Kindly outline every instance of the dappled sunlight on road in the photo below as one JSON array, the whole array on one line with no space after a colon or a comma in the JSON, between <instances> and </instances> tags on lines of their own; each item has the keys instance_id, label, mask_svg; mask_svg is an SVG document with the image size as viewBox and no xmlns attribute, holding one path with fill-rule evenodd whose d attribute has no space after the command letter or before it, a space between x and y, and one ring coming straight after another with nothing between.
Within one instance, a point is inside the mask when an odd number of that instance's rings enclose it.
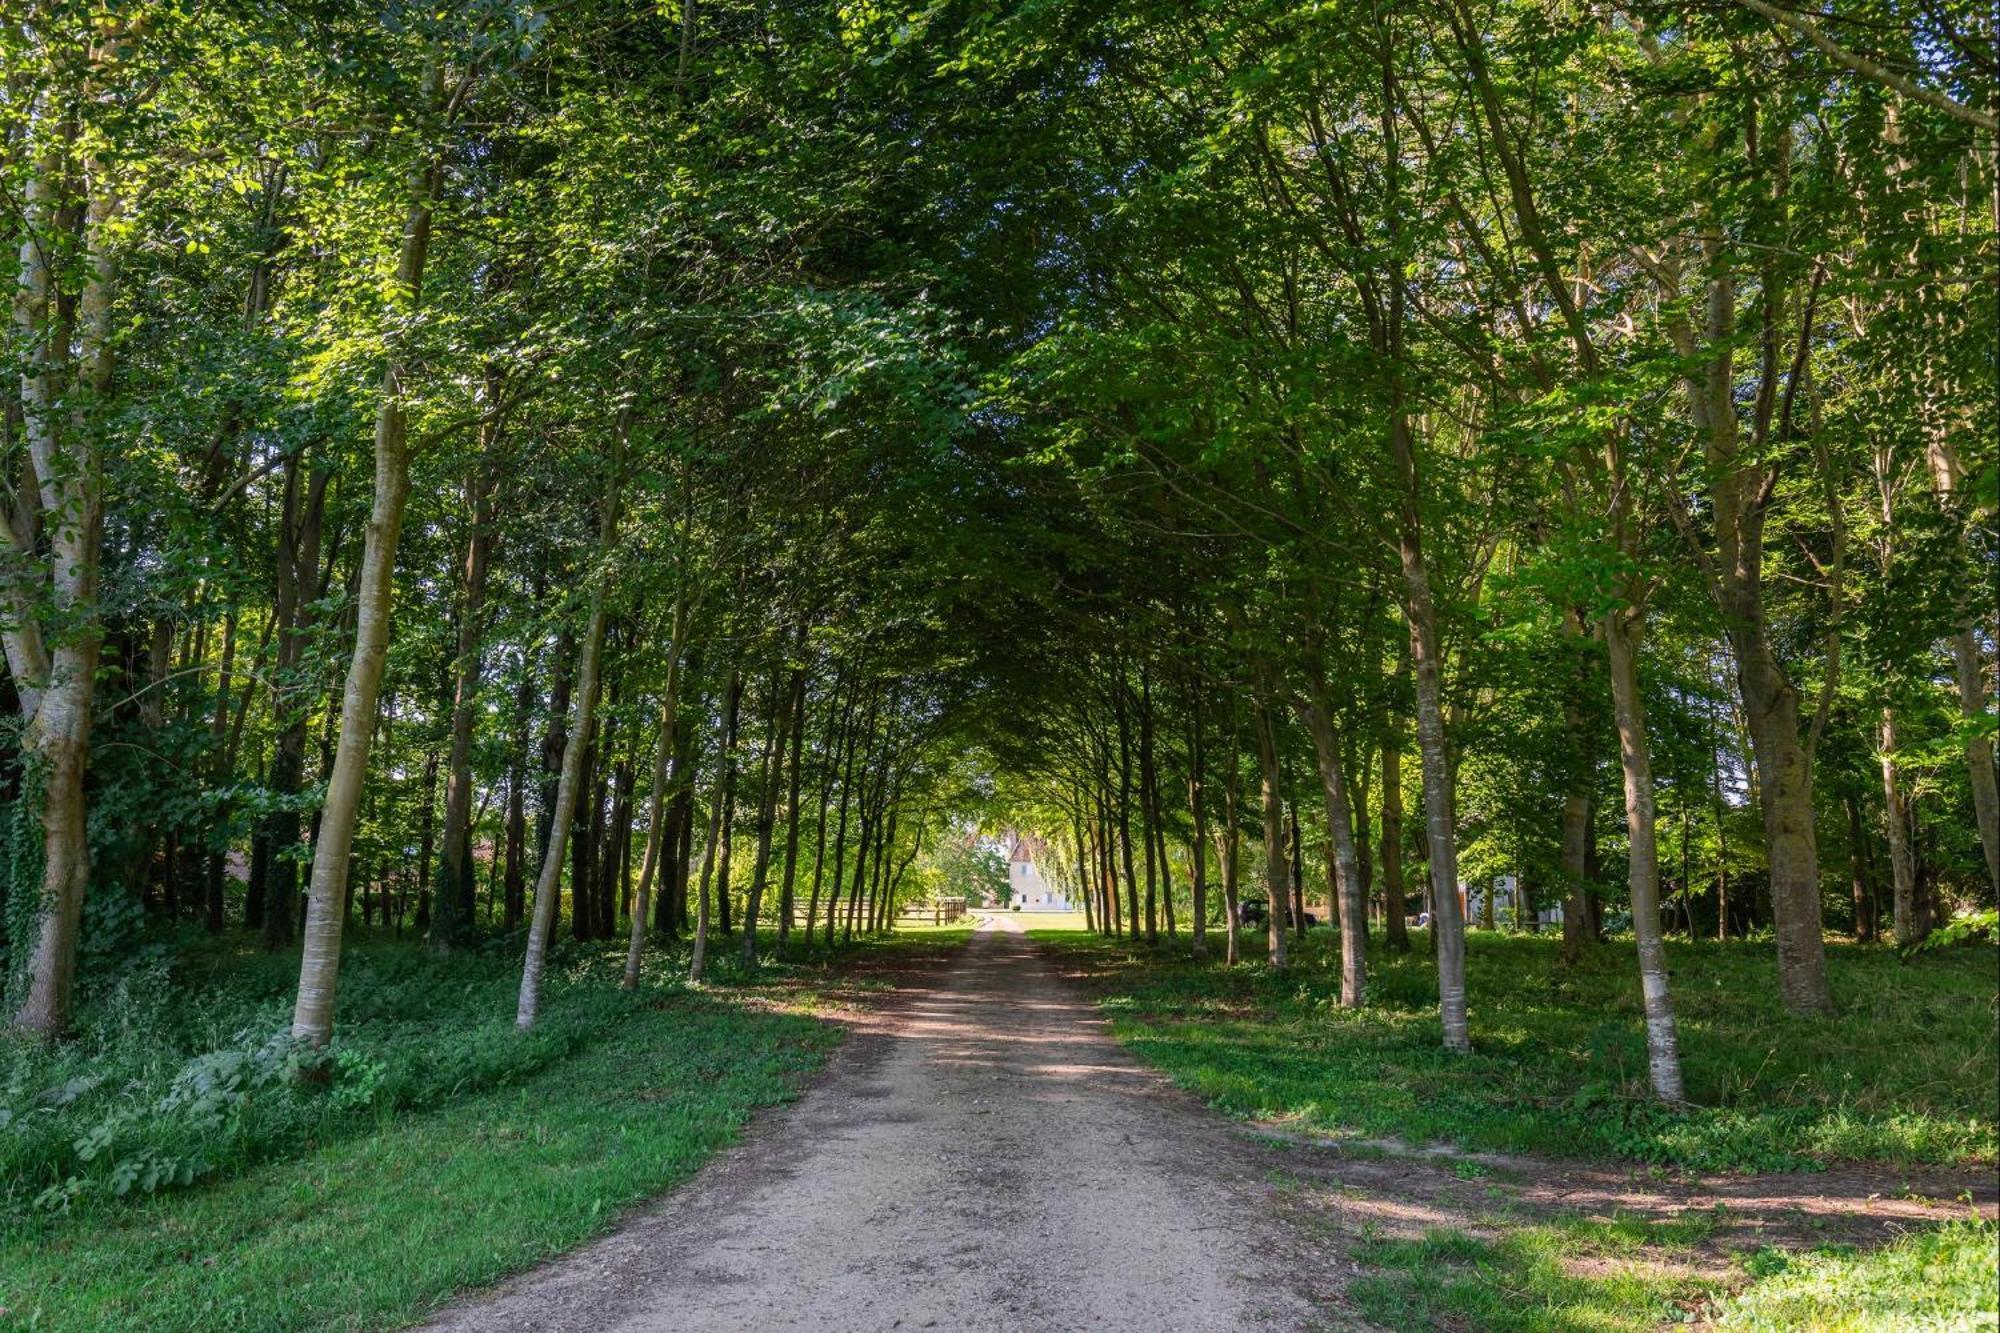
<instances>
[{"instance_id":1,"label":"dappled sunlight on road","mask_svg":"<svg viewBox=\"0 0 2000 1333\"><path fill-rule=\"evenodd\" d=\"M1306 1327L1312 1304L1273 1259L1270 1193L1254 1147L1111 1041L1105 1019L1036 946L1014 912L984 912L968 943L941 962L883 970L893 991L858 991L848 1041L827 1079L643 1224L602 1245L557 1265L534 1285L437 1326L486 1333L526 1326L590 1327L594 1333L930 1328L1000 1333L1029 1329L1171 1329L1202 1333ZM559 1326L542 1318L553 1298L562 1300Z\"/></svg>"}]
</instances>

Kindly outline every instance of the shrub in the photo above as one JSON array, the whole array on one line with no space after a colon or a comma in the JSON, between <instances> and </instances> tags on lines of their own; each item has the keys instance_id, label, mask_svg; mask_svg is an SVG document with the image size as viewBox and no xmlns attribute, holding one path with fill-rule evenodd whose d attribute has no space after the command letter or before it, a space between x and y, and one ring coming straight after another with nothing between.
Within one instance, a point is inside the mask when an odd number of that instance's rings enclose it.
<instances>
[{"instance_id":1,"label":"shrub","mask_svg":"<svg viewBox=\"0 0 2000 1333\"><path fill-rule=\"evenodd\" d=\"M471 1091L511 1084L608 1036L638 1000L617 988L617 959L559 947L551 962L543 1017L532 1033L519 1034L512 1025L519 964L516 941L441 957L414 945L366 938L351 942L342 972L341 1021L332 1044L315 1052L286 1033L296 956L229 952L203 941L178 954L167 948L88 989L96 996L80 1012L76 1039L52 1048L18 1041L0 1049L0 1210L67 1209L80 1201L159 1192L288 1152L390 1113L433 1106ZM650 991L665 981L671 954L654 958Z\"/></svg>"}]
</instances>

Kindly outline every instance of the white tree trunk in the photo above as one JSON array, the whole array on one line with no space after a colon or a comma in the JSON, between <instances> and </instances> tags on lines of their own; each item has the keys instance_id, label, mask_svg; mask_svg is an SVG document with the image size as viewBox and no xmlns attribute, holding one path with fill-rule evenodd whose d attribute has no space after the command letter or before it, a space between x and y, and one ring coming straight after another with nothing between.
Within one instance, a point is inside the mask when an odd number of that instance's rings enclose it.
<instances>
[{"instance_id":1,"label":"white tree trunk","mask_svg":"<svg viewBox=\"0 0 2000 1333\"><path fill-rule=\"evenodd\" d=\"M292 1026L293 1036L318 1047L331 1035L346 906L348 871L389 638L395 558L409 490L409 459L402 362L392 354L384 373L374 432L374 491L365 537L357 600L357 636L343 692L338 742L315 841L299 981ZM414 306L420 288L441 172L433 165L412 173L396 283L401 299Z\"/></svg>"},{"instance_id":2,"label":"white tree trunk","mask_svg":"<svg viewBox=\"0 0 2000 1333\"><path fill-rule=\"evenodd\" d=\"M697 984L703 980L711 915L711 885L716 862L723 810L733 775L733 725L725 738L712 794L699 887L696 926L690 959L690 981ZM725 716L733 719L740 704L741 680L740 667L732 666L725 698ZM834 923L829 907L828 940L832 938ZM860 892L858 882L853 893Z\"/></svg>"},{"instance_id":3,"label":"white tree trunk","mask_svg":"<svg viewBox=\"0 0 2000 1333\"><path fill-rule=\"evenodd\" d=\"M1637 610L1610 612L1603 618L1616 728L1619 739L1629 850L1629 887L1640 972L1651 1085L1656 1096L1672 1105L1685 1101L1674 1013L1670 997L1659 898L1655 792L1638 672L1638 658L1643 622Z\"/></svg>"},{"instance_id":4,"label":"white tree trunk","mask_svg":"<svg viewBox=\"0 0 2000 1333\"><path fill-rule=\"evenodd\" d=\"M16 322L31 352L22 380L23 423L41 516L48 540L46 593L58 632L45 642L28 619L7 635L10 666L19 658L35 675L18 677L23 711L24 797L40 786L43 857L24 994L13 1018L15 1028L45 1039L57 1038L68 1026L81 917L90 877L85 778L92 725L93 689L102 636L97 596L103 510L99 407L111 384L111 322L116 273L110 245L116 204L100 163L85 162L82 177L89 197L85 215L85 277L77 308L77 352L69 387L74 399L67 421L59 418L56 398L70 350L56 344L60 321L53 317L54 281L47 262L59 192L50 168L60 169L59 157L37 162L26 191Z\"/></svg>"}]
</instances>

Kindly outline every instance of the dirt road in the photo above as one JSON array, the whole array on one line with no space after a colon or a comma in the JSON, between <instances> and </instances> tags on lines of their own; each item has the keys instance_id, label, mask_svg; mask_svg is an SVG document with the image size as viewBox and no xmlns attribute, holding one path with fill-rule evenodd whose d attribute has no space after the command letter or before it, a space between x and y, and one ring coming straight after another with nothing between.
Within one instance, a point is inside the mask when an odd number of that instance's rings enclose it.
<instances>
[{"instance_id":1,"label":"dirt road","mask_svg":"<svg viewBox=\"0 0 2000 1333\"><path fill-rule=\"evenodd\" d=\"M1096 1011L1004 916L987 921L949 963L902 977L895 994L854 1020L856 1030L820 1081L794 1105L762 1118L741 1143L680 1191L602 1240L442 1316L429 1327L463 1333L533 1330L652 1333L668 1330L938 1330L1021 1333L1028 1330L1280 1330L1310 1326L1313 1306L1287 1277L1292 1239L1278 1229L1257 1149L1132 1060L1110 1040Z\"/></svg>"}]
</instances>

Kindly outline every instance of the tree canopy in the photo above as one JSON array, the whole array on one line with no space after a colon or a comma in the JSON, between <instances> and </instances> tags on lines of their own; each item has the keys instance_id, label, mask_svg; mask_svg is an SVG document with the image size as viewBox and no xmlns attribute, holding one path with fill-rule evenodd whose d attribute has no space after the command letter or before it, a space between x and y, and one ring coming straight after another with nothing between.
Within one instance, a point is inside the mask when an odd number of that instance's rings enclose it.
<instances>
[{"instance_id":1,"label":"tree canopy","mask_svg":"<svg viewBox=\"0 0 2000 1333\"><path fill-rule=\"evenodd\" d=\"M1994 745L2000 187L1992 10L1958 0L1332 3L789 4L105 0L28 6L0 28L0 228L16 261L4 363L4 943L9 1021L53 1039L111 961L182 921L302 950L292 1036L315 1047L335 1032L344 928L421 932L441 950L511 937L524 957L517 1021L533 1026L551 939L629 940L628 986L650 937L694 933L693 960L891 928L901 900L979 878L967 828L1030 830L1096 930L1237 961L1237 905L1256 876L1272 967L1309 911L1340 931L1342 1004L1366 1005L1369 950L1435 951L1442 1044L1471 1047L1464 932L1560 926L1569 957L1628 935L1642 983L1654 1093L1683 1099L1664 935L1769 935L1788 1009L1828 1012L1827 935L1902 945L1994 904L2000 864Z\"/></svg>"}]
</instances>

